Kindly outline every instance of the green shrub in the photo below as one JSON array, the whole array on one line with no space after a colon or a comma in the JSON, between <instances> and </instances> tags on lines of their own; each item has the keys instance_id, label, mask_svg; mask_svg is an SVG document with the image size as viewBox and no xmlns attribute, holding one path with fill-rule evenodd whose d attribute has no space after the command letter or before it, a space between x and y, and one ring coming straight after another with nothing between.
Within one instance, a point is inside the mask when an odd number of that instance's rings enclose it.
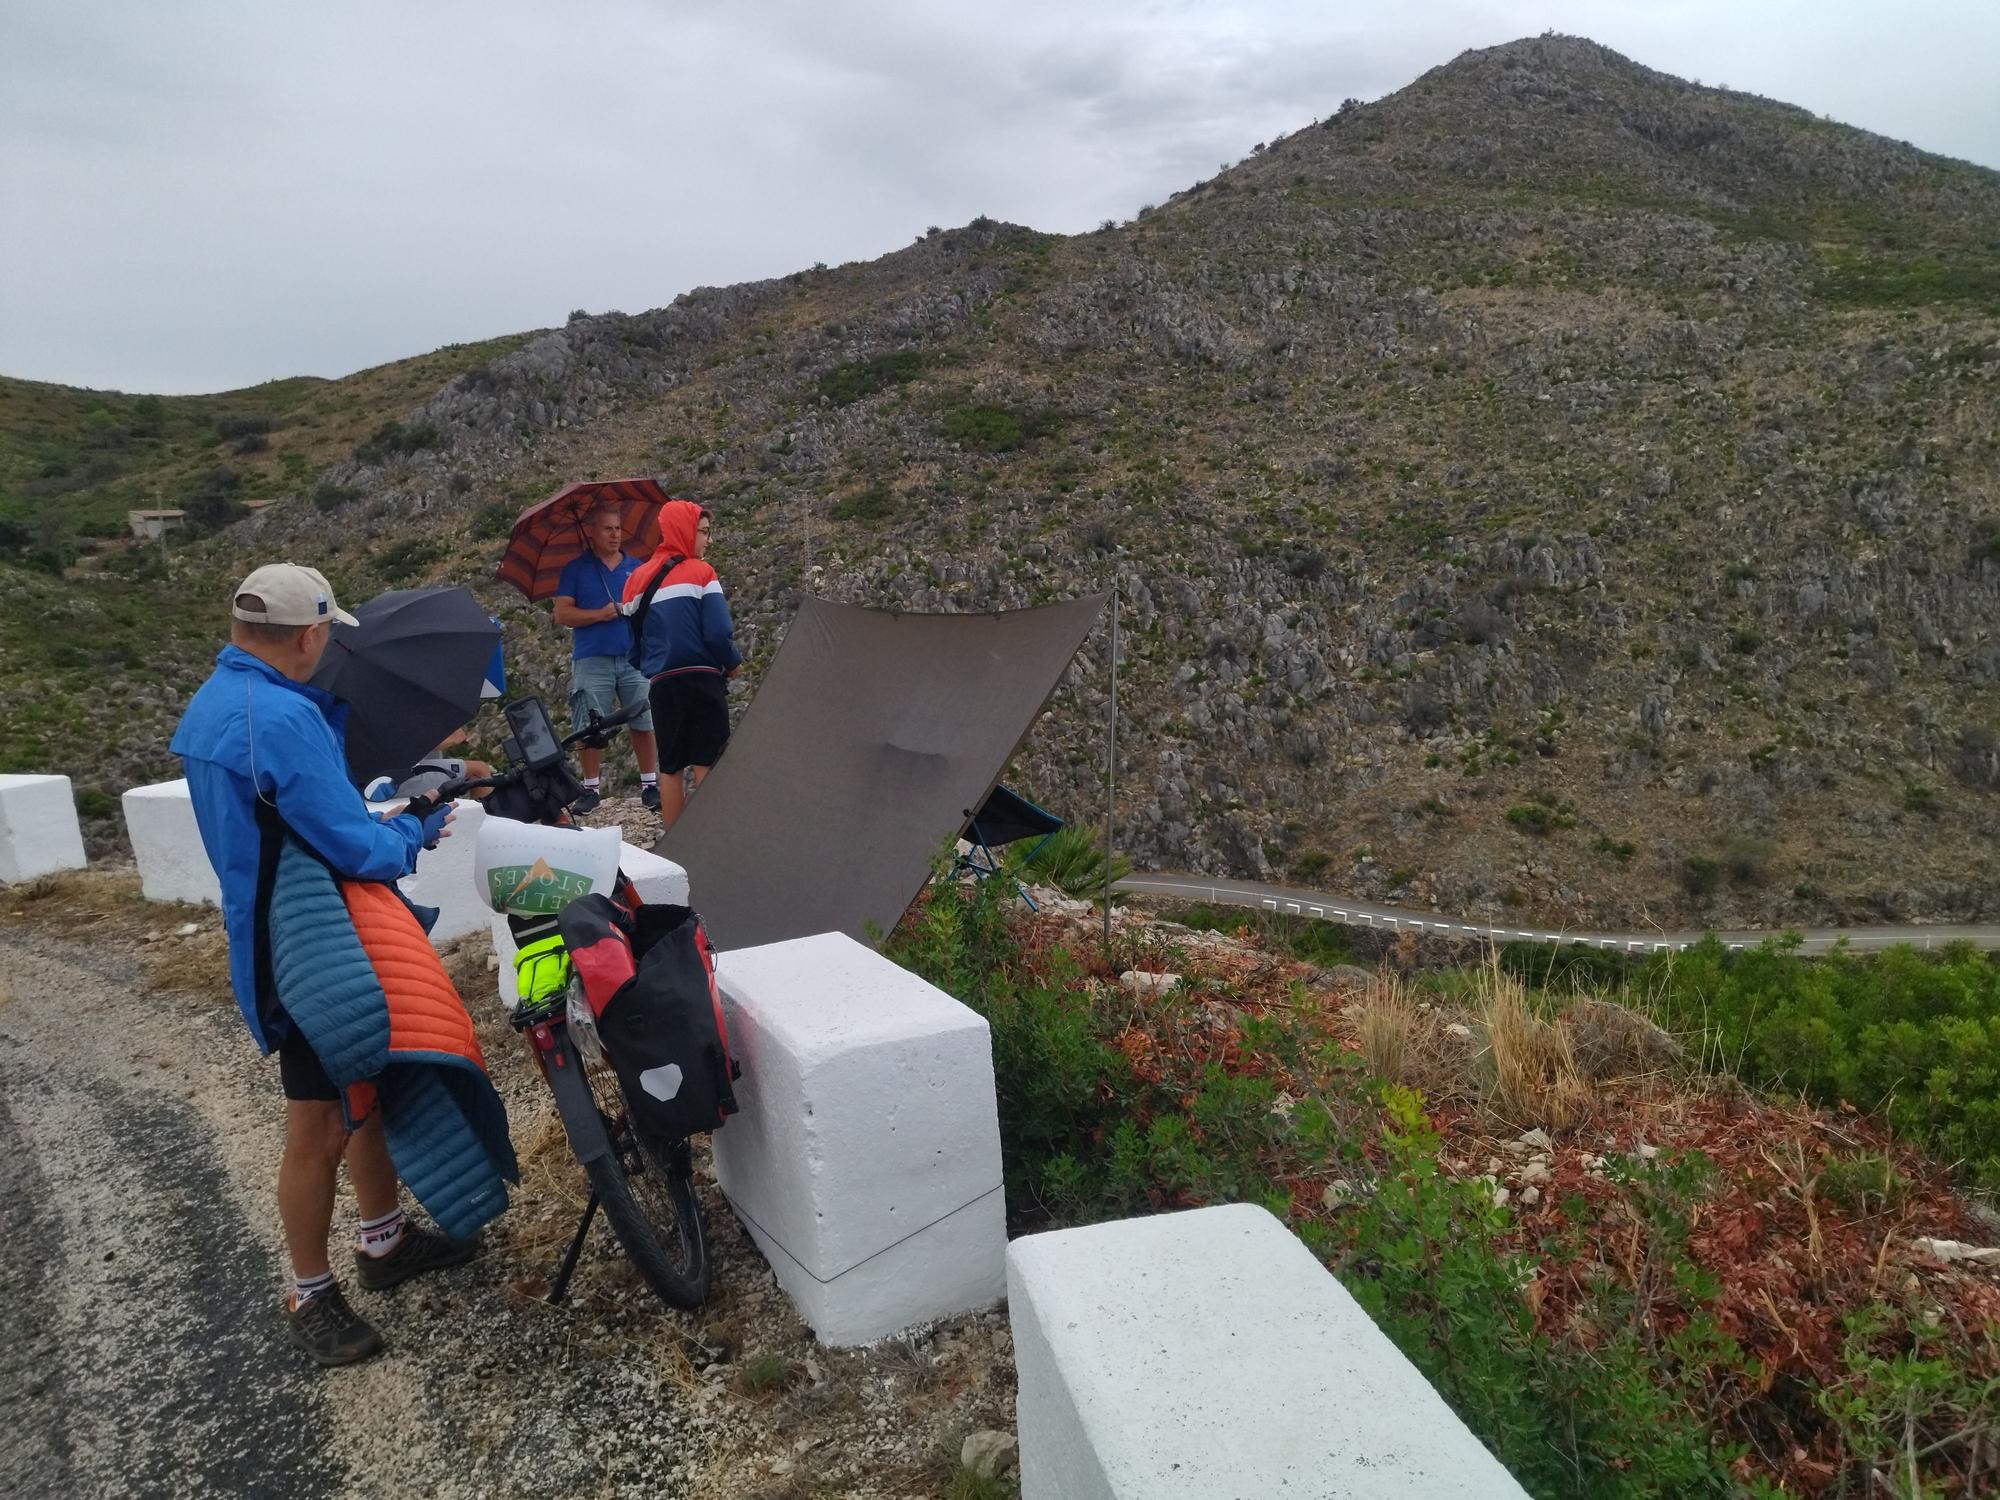
<instances>
[{"instance_id":1,"label":"green shrub","mask_svg":"<svg viewBox=\"0 0 2000 1500\"><path fill-rule=\"evenodd\" d=\"M944 435L954 441L991 452L1007 451L1018 447L1023 439L1023 427L1019 418L1005 407L983 404L956 407L946 413L943 426Z\"/></svg>"},{"instance_id":2,"label":"green shrub","mask_svg":"<svg viewBox=\"0 0 2000 1500\"><path fill-rule=\"evenodd\" d=\"M1870 1150L1850 1157L1828 1157L1822 1162L1817 1189L1837 1206L1851 1214L1866 1215L1884 1211L1900 1202L1907 1195L1909 1184L1888 1156Z\"/></svg>"},{"instance_id":3,"label":"green shrub","mask_svg":"<svg viewBox=\"0 0 2000 1500\"><path fill-rule=\"evenodd\" d=\"M1102 832L1085 826L1067 825L1020 857L1019 869L1036 880L1056 887L1072 897L1101 898L1105 885L1105 852ZM1126 855L1114 855L1110 878L1114 882L1131 874L1131 861Z\"/></svg>"},{"instance_id":4,"label":"green shrub","mask_svg":"<svg viewBox=\"0 0 2000 1500\"><path fill-rule=\"evenodd\" d=\"M1902 804L1905 811L1927 817L1936 817L1943 807L1937 789L1925 783L1912 781L1906 783L1903 789Z\"/></svg>"},{"instance_id":5,"label":"green shrub","mask_svg":"<svg viewBox=\"0 0 2000 1500\"><path fill-rule=\"evenodd\" d=\"M1706 856L1691 856L1684 861L1681 870L1681 882L1687 893L1697 898L1705 898L1717 893L1723 882L1724 870L1721 862Z\"/></svg>"},{"instance_id":6,"label":"green shrub","mask_svg":"<svg viewBox=\"0 0 2000 1500\"><path fill-rule=\"evenodd\" d=\"M67 538L59 538L50 542L32 547L19 555L15 560L23 567L55 577L61 577L77 555L76 545Z\"/></svg>"},{"instance_id":7,"label":"green shrub","mask_svg":"<svg viewBox=\"0 0 2000 1500\"><path fill-rule=\"evenodd\" d=\"M1898 1484L1888 1492L1916 1500L1976 1492L1943 1477L1934 1486L1918 1471L1918 1455L1955 1447L1967 1430L1991 1429L1994 1384L1965 1368L1962 1349L1950 1342L1947 1325L1934 1317L1913 1319L1886 1304L1875 1304L1844 1316L1842 1356L1846 1378L1815 1393L1815 1406L1831 1420L1844 1450L1852 1455L1894 1455L1897 1465L1909 1464L1910 1487ZM1933 1431L1947 1434L1935 1444L1921 1441ZM1868 1467L1870 1473L1882 1473L1889 1465Z\"/></svg>"},{"instance_id":8,"label":"green shrub","mask_svg":"<svg viewBox=\"0 0 2000 1500\"><path fill-rule=\"evenodd\" d=\"M1816 1101L1884 1112L1899 1134L1924 1141L1937 1156L1965 1163L1970 1175L1983 1182L2000 1184L2000 962L1961 944L1928 955L1904 946L1864 959L1841 949L1823 960L1806 963L1792 951L1797 939L1771 940L1753 950L1729 954L1712 936L1673 961L1653 963L1636 985L1666 1025L1700 1035L1713 1054L1729 1059L1746 1080L1798 1089Z\"/></svg>"},{"instance_id":9,"label":"green shrub","mask_svg":"<svg viewBox=\"0 0 2000 1500\"><path fill-rule=\"evenodd\" d=\"M795 1371L791 1361L783 1355L771 1352L763 1352L749 1356L743 1361L738 1371L738 1385L744 1394L756 1396L780 1390L793 1379Z\"/></svg>"},{"instance_id":10,"label":"green shrub","mask_svg":"<svg viewBox=\"0 0 2000 1500\"><path fill-rule=\"evenodd\" d=\"M1324 851L1316 849L1307 849L1300 852L1290 863L1290 874L1300 880L1313 880L1326 872L1332 864L1332 857Z\"/></svg>"},{"instance_id":11,"label":"green shrub","mask_svg":"<svg viewBox=\"0 0 2000 1500\"><path fill-rule=\"evenodd\" d=\"M961 1466L952 1476L944 1493L944 1500L1019 1500L1020 1492L1017 1481L1009 1475L982 1476L978 1471Z\"/></svg>"},{"instance_id":12,"label":"green shrub","mask_svg":"<svg viewBox=\"0 0 2000 1500\"><path fill-rule=\"evenodd\" d=\"M1519 831L1537 836L1545 836L1551 831L1573 827L1575 816L1566 810L1537 802L1510 806L1504 814L1508 822Z\"/></svg>"},{"instance_id":13,"label":"green shrub","mask_svg":"<svg viewBox=\"0 0 2000 1500\"><path fill-rule=\"evenodd\" d=\"M1961 302L2000 316L2000 269L1988 256L1973 260L1927 260L1842 252L1828 256L1828 269L1818 288L1822 297L1835 304L1864 307L1911 308Z\"/></svg>"},{"instance_id":14,"label":"green shrub","mask_svg":"<svg viewBox=\"0 0 2000 1500\"><path fill-rule=\"evenodd\" d=\"M895 494L885 485L876 484L835 501L830 511L831 519L840 522L875 522L890 519L896 512Z\"/></svg>"},{"instance_id":15,"label":"green shrub","mask_svg":"<svg viewBox=\"0 0 2000 1500\"><path fill-rule=\"evenodd\" d=\"M1072 962L1060 957L1045 977L1025 973L1007 925L1006 902L1013 898L1004 880L987 880L970 889L940 884L912 922L898 929L884 949L892 958L983 1014L990 1024L1010 1204L1041 1200L1061 1204L1068 1214L1079 1215L1104 1187L1105 1164L1097 1158L1102 1145L1120 1123L1133 1124L1116 1102L1131 1084L1130 1063L1100 1035L1097 1014Z\"/></svg>"},{"instance_id":16,"label":"green shrub","mask_svg":"<svg viewBox=\"0 0 2000 1500\"><path fill-rule=\"evenodd\" d=\"M894 353L842 364L823 374L818 381L819 392L835 406L844 406L887 389L911 382L920 376L924 367L924 358L918 351L900 351Z\"/></svg>"},{"instance_id":17,"label":"green shrub","mask_svg":"<svg viewBox=\"0 0 2000 1500\"><path fill-rule=\"evenodd\" d=\"M225 415L215 419L213 426L217 437L225 441L233 441L246 437L267 435L272 427L271 417L262 415Z\"/></svg>"},{"instance_id":18,"label":"green shrub","mask_svg":"<svg viewBox=\"0 0 2000 1500\"><path fill-rule=\"evenodd\" d=\"M98 788L79 788L75 794L75 805L80 816L86 819L112 817L120 812L120 803L116 797Z\"/></svg>"},{"instance_id":19,"label":"green shrub","mask_svg":"<svg viewBox=\"0 0 2000 1500\"><path fill-rule=\"evenodd\" d=\"M232 494L225 491L205 490L188 498L184 506L186 522L190 528L200 531L218 531L249 514L247 507Z\"/></svg>"},{"instance_id":20,"label":"green shrub","mask_svg":"<svg viewBox=\"0 0 2000 1500\"><path fill-rule=\"evenodd\" d=\"M495 501L482 506L473 516L471 526L472 535L478 539L487 540L510 536L513 525L518 515L518 510L504 501Z\"/></svg>"},{"instance_id":21,"label":"green shrub","mask_svg":"<svg viewBox=\"0 0 2000 1500\"><path fill-rule=\"evenodd\" d=\"M1375 1179L1375 1191L1350 1220L1351 1248L1341 1268L1343 1281L1376 1321L1531 1493L1568 1496L1722 1496L1737 1493L1728 1473L1732 1453L1718 1446L1693 1413L1754 1366L1709 1311L1719 1289L1687 1251L1693 1210L1707 1191L1712 1169L1700 1155L1648 1163L1618 1173L1635 1221L1646 1227L1643 1284L1677 1285L1692 1308L1671 1360L1655 1345L1647 1299L1607 1277L1592 1282L1602 1336L1589 1348L1543 1336L1519 1289L1535 1275L1535 1257L1503 1248L1508 1216L1481 1181L1445 1178L1438 1167L1441 1142L1413 1091L1392 1084L1384 1090L1386 1167ZM1569 1231L1571 1245L1549 1245L1559 1258L1590 1253L1581 1233Z\"/></svg>"},{"instance_id":22,"label":"green shrub","mask_svg":"<svg viewBox=\"0 0 2000 1500\"><path fill-rule=\"evenodd\" d=\"M407 455L435 445L439 436L435 427L427 423L413 424L407 427L395 420L381 424L372 436L354 449L353 457L356 463L373 465L382 463L393 457Z\"/></svg>"},{"instance_id":23,"label":"green shrub","mask_svg":"<svg viewBox=\"0 0 2000 1500\"><path fill-rule=\"evenodd\" d=\"M418 536L395 543L375 555L372 560L376 572L386 582L397 584L412 580L432 563L445 556L448 549L441 541L428 537Z\"/></svg>"},{"instance_id":24,"label":"green shrub","mask_svg":"<svg viewBox=\"0 0 2000 1500\"><path fill-rule=\"evenodd\" d=\"M319 485L312 493L311 500L316 509L324 514L343 508L359 498L360 492L350 487L328 483Z\"/></svg>"},{"instance_id":25,"label":"green shrub","mask_svg":"<svg viewBox=\"0 0 2000 1500\"><path fill-rule=\"evenodd\" d=\"M1730 881L1738 886L1754 886L1763 884L1768 875L1768 864L1772 851L1768 841L1745 835L1738 835L1731 838L1726 845L1723 863Z\"/></svg>"},{"instance_id":26,"label":"green shrub","mask_svg":"<svg viewBox=\"0 0 2000 1500\"><path fill-rule=\"evenodd\" d=\"M2000 561L2000 517L1982 516L1973 523L1970 552L1972 561Z\"/></svg>"}]
</instances>

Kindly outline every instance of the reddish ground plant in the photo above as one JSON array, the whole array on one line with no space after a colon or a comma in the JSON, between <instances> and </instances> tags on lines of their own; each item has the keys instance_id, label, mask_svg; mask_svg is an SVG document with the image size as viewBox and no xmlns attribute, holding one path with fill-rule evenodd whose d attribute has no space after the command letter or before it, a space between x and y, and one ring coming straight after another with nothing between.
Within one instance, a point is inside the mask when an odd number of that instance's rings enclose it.
<instances>
[{"instance_id":1,"label":"reddish ground plant","mask_svg":"<svg viewBox=\"0 0 2000 1500\"><path fill-rule=\"evenodd\" d=\"M1536 1495L1975 1495L2000 1482L2000 1272L1942 1258L1938 1242L1990 1242L1950 1168L1893 1138L1877 1117L1758 1092L1688 1061L1673 1037L1601 997L1535 994L1494 962L1441 976L1318 970L1258 943L1129 918L1104 950L1093 919L1010 914L992 893L943 887L913 913L891 944L896 955L982 1010L993 1024L1011 1207L1018 1229L1244 1198L1285 1217Z\"/></svg>"}]
</instances>

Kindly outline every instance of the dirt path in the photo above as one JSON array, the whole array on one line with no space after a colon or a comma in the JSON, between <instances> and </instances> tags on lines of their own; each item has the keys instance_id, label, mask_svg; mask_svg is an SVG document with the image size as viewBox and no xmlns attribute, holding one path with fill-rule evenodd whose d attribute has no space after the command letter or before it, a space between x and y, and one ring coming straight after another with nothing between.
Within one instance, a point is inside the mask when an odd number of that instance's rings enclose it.
<instances>
[{"instance_id":1,"label":"dirt path","mask_svg":"<svg viewBox=\"0 0 2000 1500\"><path fill-rule=\"evenodd\" d=\"M968 1430L1012 1424L1012 1368L1004 1312L966 1318L864 1351L828 1352L815 1344L710 1182L701 1188L715 1255L715 1290L698 1316L668 1310L647 1292L600 1221L580 1266L571 1303L552 1309L542 1295L581 1207L583 1187L538 1077L493 1002L483 937L447 954L506 1102L524 1179L477 1261L382 1294L347 1292L389 1339L388 1355L350 1370L319 1372L284 1342L278 1309L285 1268L273 1197L284 1113L274 1063L259 1059L227 997L215 912L147 906L129 875L115 872L0 900L0 1361L0 1496L471 1500L492 1496L755 1500L942 1495ZM352 1234L352 1203L343 1193L335 1238Z\"/></svg>"},{"instance_id":2,"label":"dirt path","mask_svg":"<svg viewBox=\"0 0 2000 1500\"><path fill-rule=\"evenodd\" d=\"M502 1253L380 1297L349 1290L392 1340L388 1357L350 1371L319 1373L282 1342L277 1310L284 1269L272 1194L283 1109L270 1064L260 1063L233 1015L145 988L129 955L15 931L0 941L9 999L0 1009L0 1287L14 1316L0 1351L0 1493L23 1496L438 1496L687 1493L686 1480L707 1464L711 1443L652 1373L602 1364L574 1345L572 1319L509 1291Z\"/></svg>"}]
</instances>

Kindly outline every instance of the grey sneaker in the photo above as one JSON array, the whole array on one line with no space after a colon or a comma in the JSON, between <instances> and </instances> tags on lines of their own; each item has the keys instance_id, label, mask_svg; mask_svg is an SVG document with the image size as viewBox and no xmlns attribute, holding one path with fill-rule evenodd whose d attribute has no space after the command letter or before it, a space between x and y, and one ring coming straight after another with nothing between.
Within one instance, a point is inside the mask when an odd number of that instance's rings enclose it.
<instances>
[{"instance_id":1,"label":"grey sneaker","mask_svg":"<svg viewBox=\"0 0 2000 1500\"><path fill-rule=\"evenodd\" d=\"M660 792L657 783L650 783L642 785L640 796L641 805L651 811L658 811L661 803Z\"/></svg>"},{"instance_id":2,"label":"grey sneaker","mask_svg":"<svg viewBox=\"0 0 2000 1500\"><path fill-rule=\"evenodd\" d=\"M586 787L580 797L569 806L569 812L574 816L584 816L596 810L602 801L601 794L598 789Z\"/></svg>"},{"instance_id":3,"label":"grey sneaker","mask_svg":"<svg viewBox=\"0 0 2000 1500\"><path fill-rule=\"evenodd\" d=\"M454 1240L439 1232L408 1224L395 1248L383 1257L372 1257L357 1249L355 1253L358 1280L365 1290L384 1291L422 1273L465 1263L476 1255L480 1247L478 1240Z\"/></svg>"},{"instance_id":4,"label":"grey sneaker","mask_svg":"<svg viewBox=\"0 0 2000 1500\"><path fill-rule=\"evenodd\" d=\"M321 1366L332 1367L357 1363L380 1353L385 1348L380 1332L350 1308L338 1284L285 1313L289 1340Z\"/></svg>"}]
</instances>

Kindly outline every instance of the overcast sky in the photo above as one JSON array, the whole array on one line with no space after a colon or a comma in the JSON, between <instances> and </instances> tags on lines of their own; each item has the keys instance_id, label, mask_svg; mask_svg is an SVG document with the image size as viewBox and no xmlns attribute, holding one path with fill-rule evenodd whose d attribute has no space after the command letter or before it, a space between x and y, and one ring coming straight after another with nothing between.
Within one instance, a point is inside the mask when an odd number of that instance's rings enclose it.
<instances>
[{"instance_id":1,"label":"overcast sky","mask_svg":"<svg viewBox=\"0 0 2000 1500\"><path fill-rule=\"evenodd\" d=\"M1123 218L1354 96L1375 99L1462 51L1553 29L1590 36L1654 68L1772 96L1946 154L2000 167L2000 4L1993 0L1454 0L1193 0L393 0L0 0L0 373L125 390L207 392L297 373L336 375L440 346L559 322L572 309L641 311L688 289L874 256L981 213L1064 233Z\"/></svg>"}]
</instances>

